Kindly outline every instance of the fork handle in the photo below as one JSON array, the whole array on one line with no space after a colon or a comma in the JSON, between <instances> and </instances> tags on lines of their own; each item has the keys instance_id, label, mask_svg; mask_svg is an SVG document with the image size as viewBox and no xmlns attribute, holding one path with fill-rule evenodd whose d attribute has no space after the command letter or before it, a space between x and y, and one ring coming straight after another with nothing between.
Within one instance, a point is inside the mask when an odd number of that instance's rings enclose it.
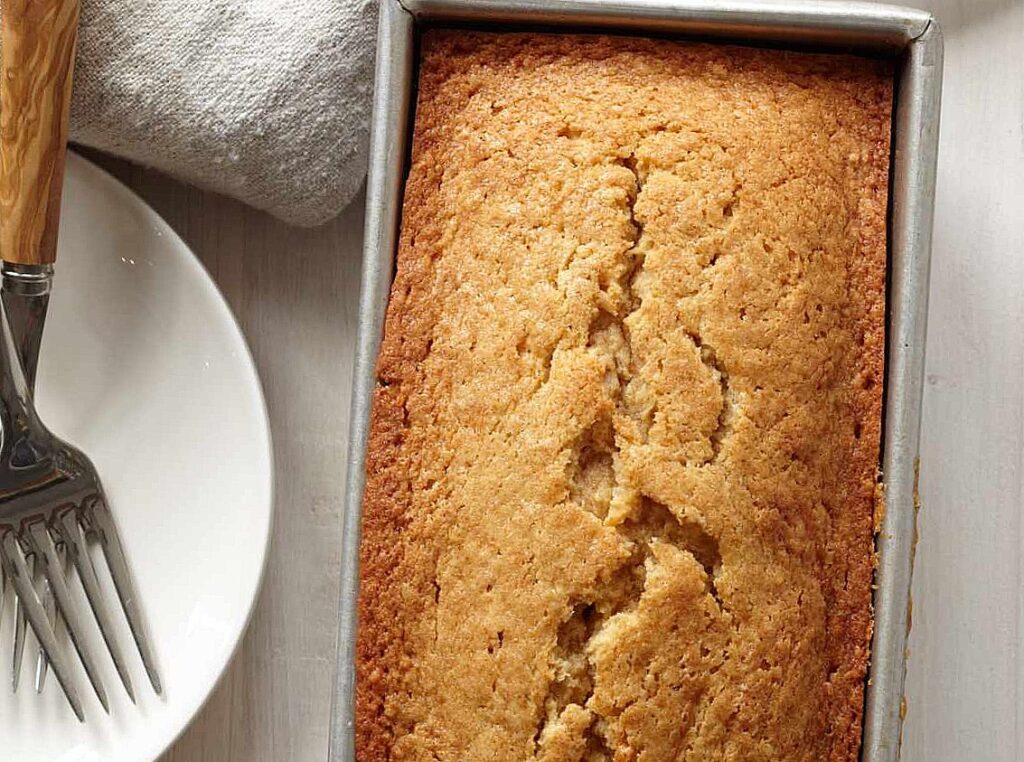
<instances>
[{"instance_id":1,"label":"fork handle","mask_svg":"<svg viewBox=\"0 0 1024 762\"><path fill-rule=\"evenodd\" d=\"M1 0L0 5L0 104L0 258L9 263L28 265L50 265L55 259L71 96L73 68L80 0Z\"/></svg>"}]
</instances>

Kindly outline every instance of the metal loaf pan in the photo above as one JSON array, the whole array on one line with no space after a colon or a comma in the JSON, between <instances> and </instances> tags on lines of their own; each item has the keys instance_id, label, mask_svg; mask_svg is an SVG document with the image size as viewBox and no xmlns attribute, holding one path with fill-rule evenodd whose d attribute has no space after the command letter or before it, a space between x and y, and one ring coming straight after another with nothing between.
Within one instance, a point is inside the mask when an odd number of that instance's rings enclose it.
<instances>
[{"instance_id":1,"label":"metal loaf pan","mask_svg":"<svg viewBox=\"0 0 1024 762\"><path fill-rule=\"evenodd\" d=\"M899 757L909 600L915 537L915 495L943 46L940 29L928 13L908 8L851 2L716 0L381 0L357 349L353 390L342 544L342 569L337 673L330 752L332 762L354 760L354 666L357 621L358 555L366 447L376 360L393 273L416 77L414 55L418 30L427 25L468 24L483 27L535 26L566 32L600 30L612 33L674 35L690 38L890 56L898 63L890 191L888 322L882 475L887 505L877 542L879 563L876 574L875 630L865 710L862 761L893 762Z\"/></svg>"}]
</instances>

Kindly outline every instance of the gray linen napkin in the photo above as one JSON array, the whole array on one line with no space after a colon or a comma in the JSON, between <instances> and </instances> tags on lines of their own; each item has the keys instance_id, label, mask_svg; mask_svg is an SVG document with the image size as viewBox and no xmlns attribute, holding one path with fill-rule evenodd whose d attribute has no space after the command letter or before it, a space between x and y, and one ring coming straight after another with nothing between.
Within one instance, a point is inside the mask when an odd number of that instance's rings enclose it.
<instances>
[{"instance_id":1,"label":"gray linen napkin","mask_svg":"<svg viewBox=\"0 0 1024 762\"><path fill-rule=\"evenodd\" d=\"M365 171L372 74L375 3L371 0L83 0L71 121L71 140L149 165L183 179L235 197L298 225L317 225L337 214L359 190Z\"/></svg>"}]
</instances>

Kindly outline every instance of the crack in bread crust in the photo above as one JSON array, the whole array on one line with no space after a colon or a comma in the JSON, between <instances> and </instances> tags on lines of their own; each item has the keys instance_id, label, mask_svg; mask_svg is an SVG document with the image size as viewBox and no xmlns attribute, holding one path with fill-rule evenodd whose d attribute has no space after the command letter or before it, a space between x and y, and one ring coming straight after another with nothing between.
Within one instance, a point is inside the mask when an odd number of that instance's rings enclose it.
<instances>
[{"instance_id":1,"label":"crack in bread crust","mask_svg":"<svg viewBox=\"0 0 1024 762\"><path fill-rule=\"evenodd\" d=\"M633 550L627 560L612 574L616 582L603 587L595 599L575 604L568 619L561 625L552 664L554 674L540 707L541 716L535 737L535 758L543 760L547 726L561 722L563 713L585 710L591 718L583 736L588 750L586 758L592 762L612 759L615 740L607 737L609 719L590 709L596 666L587 651L608 620L621 612L635 610L644 592L647 565L655 563L652 544L666 542L688 554L702 566L706 579L707 591L720 609L724 606L714 581L722 566L718 542L698 523L643 495L627 514L615 516L614 528ZM629 383L631 348L625 322L629 313L614 315L600 310L590 325L588 347L603 350L610 380L605 386L611 403L609 415L599 417L579 440L573 465L572 500L606 521L612 495L628 486L616 478L614 463L619 454L615 419L627 414L622 403L622 390ZM633 155L618 163L634 173L636 189L628 204L628 216L634 232L632 244L621 256L625 263L623 308L632 311L640 306L632 285L644 266L639 252L644 230L633 209L643 190ZM714 351L692 335L702 361L721 383L722 406L716 429L709 435L714 455L705 464L717 459L735 414L734 403L729 394L727 373L717 364Z\"/></svg>"}]
</instances>

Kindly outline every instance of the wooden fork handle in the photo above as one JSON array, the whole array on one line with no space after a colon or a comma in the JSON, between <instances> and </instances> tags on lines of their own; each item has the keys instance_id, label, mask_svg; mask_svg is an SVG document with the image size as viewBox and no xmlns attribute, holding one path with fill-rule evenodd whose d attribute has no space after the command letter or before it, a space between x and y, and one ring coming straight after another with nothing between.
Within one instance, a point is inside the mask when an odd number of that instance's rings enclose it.
<instances>
[{"instance_id":1,"label":"wooden fork handle","mask_svg":"<svg viewBox=\"0 0 1024 762\"><path fill-rule=\"evenodd\" d=\"M73 68L80 0L1 0L0 5L0 154L0 258L7 262L26 265L50 264L55 260L72 84Z\"/></svg>"}]
</instances>

